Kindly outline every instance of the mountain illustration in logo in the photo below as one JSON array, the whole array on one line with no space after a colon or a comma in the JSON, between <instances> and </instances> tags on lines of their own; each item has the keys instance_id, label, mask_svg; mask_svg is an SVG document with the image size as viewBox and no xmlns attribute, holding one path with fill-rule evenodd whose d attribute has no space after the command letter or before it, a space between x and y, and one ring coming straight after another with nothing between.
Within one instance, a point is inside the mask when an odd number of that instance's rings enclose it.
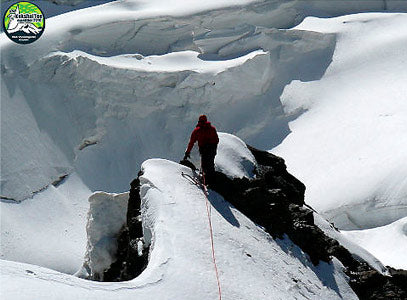
<instances>
[{"instance_id":1,"label":"mountain illustration in logo","mask_svg":"<svg viewBox=\"0 0 407 300\"><path fill-rule=\"evenodd\" d=\"M45 26L45 20L44 16L42 12L37 5L27 2L19 2L10 6L6 12L3 19L3 24L4 30L7 36L13 41L20 44L26 44L31 43L37 40L42 34L44 30Z\"/></svg>"}]
</instances>

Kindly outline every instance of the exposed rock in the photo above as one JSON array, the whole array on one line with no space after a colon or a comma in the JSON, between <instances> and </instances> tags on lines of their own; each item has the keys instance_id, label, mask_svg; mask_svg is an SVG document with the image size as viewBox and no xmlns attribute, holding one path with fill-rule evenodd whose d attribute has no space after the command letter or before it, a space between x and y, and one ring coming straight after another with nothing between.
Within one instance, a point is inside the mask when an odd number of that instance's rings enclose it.
<instances>
[{"instance_id":1,"label":"exposed rock","mask_svg":"<svg viewBox=\"0 0 407 300\"><path fill-rule=\"evenodd\" d=\"M360 299L407 299L407 271L395 270L390 271L391 276L382 275L365 262L358 260L345 248L335 240L329 237L318 227L314 223L313 211L311 207L306 207L304 201L305 186L297 179L287 172L284 160L270 153L247 146L257 159L258 166L255 172L257 178L250 180L246 178L238 179L231 179L221 173L216 172L216 179L209 187L217 192L248 217L262 227L275 238L281 238L285 234L308 255L311 262L316 266L321 261L329 262L333 256L339 259L346 268L345 273L350 277L350 285Z\"/></svg>"},{"instance_id":2,"label":"exposed rock","mask_svg":"<svg viewBox=\"0 0 407 300\"><path fill-rule=\"evenodd\" d=\"M361 299L367 299L371 300L375 299L386 300L390 299L399 300L407 299L407 270L397 270L392 268L388 268L389 272L391 276L384 276L374 270L363 264L362 264L359 272L353 273L350 284L353 289Z\"/></svg>"},{"instance_id":3,"label":"exposed rock","mask_svg":"<svg viewBox=\"0 0 407 300\"><path fill-rule=\"evenodd\" d=\"M273 154L269 152L257 149L249 145L247 145L248 149L251 151L255 158L258 164L262 166L267 166L275 168L277 172L286 170L286 167L284 159Z\"/></svg>"},{"instance_id":4,"label":"exposed rock","mask_svg":"<svg viewBox=\"0 0 407 300\"><path fill-rule=\"evenodd\" d=\"M52 182L52 185L55 187L57 187L63 183L68 176L70 174L65 174L60 176L58 176L60 177L56 180Z\"/></svg>"},{"instance_id":5,"label":"exposed rock","mask_svg":"<svg viewBox=\"0 0 407 300\"><path fill-rule=\"evenodd\" d=\"M98 144L98 141L86 140L84 140L80 146L78 148L79 150L83 150L85 148L89 146Z\"/></svg>"}]
</instances>

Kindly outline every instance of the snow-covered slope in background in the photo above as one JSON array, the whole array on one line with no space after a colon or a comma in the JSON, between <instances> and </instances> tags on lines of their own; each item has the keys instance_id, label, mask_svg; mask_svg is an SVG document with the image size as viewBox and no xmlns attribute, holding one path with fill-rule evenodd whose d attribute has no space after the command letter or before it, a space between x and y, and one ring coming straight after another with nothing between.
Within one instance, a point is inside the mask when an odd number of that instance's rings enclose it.
<instances>
[{"instance_id":1,"label":"snow-covered slope in background","mask_svg":"<svg viewBox=\"0 0 407 300\"><path fill-rule=\"evenodd\" d=\"M89 208L87 199L91 195L91 191L85 186L76 174L72 174L60 185L56 187L52 186L28 200L18 204L14 203L1 203L1 251L0 258L10 260L33 264L53 269L63 273L74 274L82 264L87 241L86 232L86 218Z\"/></svg>"},{"instance_id":2,"label":"snow-covered slope in background","mask_svg":"<svg viewBox=\"0 0 407 300\"><path fill-rule=\"evenodd\" d=\"M407 26L407 15L362 14L331 19L307 18L297 29L337 33L337 44L332 62L321 80L307 83L298 81L294 81L286 87L282 96L282 100L286 113L292 113L298 110L305 110L301 117L290 123L291 133L275 151L286 159L290 171L307 185L306 201L342 229L370 228L390 223L407 215L407 85L407 72L404 64L407 60L407 32L399 29Z\"/></svg>"},{"instance_id":3,"label":"snow-covered slope in background","mask_svg":"<svg viewBox=\"0 0 407 300\"><path fill-rule=\"evenodd\" d=\"M401 223L397 220L407 215L407 92L406 84L407 74L404 63L407 59L407 32L399 29L407 26L407 15L360 14L332 19L307 18L297 29L336 33L337 37L337 44L332 62L321 80L307 83L295 81L285 88L281 99L287 114L300 110L305 112L298 119L290 123L291 134L273 151L286 159L289 170L307 185L306 201L337 226L342 229L365 229L395 223L382 228L392 228L354 232L348 236L376 255L386 263L397 268L405 268L407 259L406 231L400 230ZM383 234L393 232L385 237L387 243L382 243L378 237L379 233Z\"/></svg>"},{"instance_id":4,"label":"snow-covered slope in background","mask_svg":"<svg viewBox=\"0 0 407 300\"><path fill-rule=\"evenodd\" d=\"M343 234L348 238L366 249L381 260L385 265L394 266L407 270L407 259L406 255L407 243L407 217L405 217L388 225L371 229L350 231L343 231Z\"/></svg>"},{"instance_id":5,"label":"snow-covered slope in background","mask_svg":"<svg viewBox=\"0 0 407 300\"><path fill-rule=\"evenodd\" d=\"M201 188L182 176L182 172L194 177L190 169L170 161L154 158L143 163L142 169L144 173L140 178L141 184L143 230L151 233L151 247L148 267L141 275L132 281L116 283L98 283L79 279L38 267L9 262L2 262L2 291L8 299L43 299L51 297L61 299L135 299L217 299L218 291L212 258L205 195ZM305 254L288 240L274 240L256 225L225 201L218 194L210 192L209 199L216 209L212 209L212 219L217 262L222 290L222 299L238 300L257 299L296 299L300 298L321 299L358 299L346 282L340 263L336 260L330 264L322 263L316 268L305 258ZM24 295L20 294L20 289L24 289Z\"/></svg>"}]
</instances>

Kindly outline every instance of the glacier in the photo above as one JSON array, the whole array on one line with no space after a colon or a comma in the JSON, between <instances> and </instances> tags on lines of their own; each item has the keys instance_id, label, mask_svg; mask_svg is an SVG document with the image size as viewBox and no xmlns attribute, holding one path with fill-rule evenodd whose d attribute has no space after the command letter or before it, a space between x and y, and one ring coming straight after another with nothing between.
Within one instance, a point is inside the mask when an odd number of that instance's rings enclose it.
<instances>
[{"instance_id":1,"label":"glacier","mask_svg":"<svg viewBox=\"0 0 407 300\"><path fill-rule=\"evenodd\" d=\"M407 78L407 74L401 62L407 59L406 43L407 33L398 29L405 26L407 20L404 14L388 16L384 14L346 16L329 20L306 19L297 29L337 33L338 41L333 60L321 80L312 82L293 81L285 89L281 99L285 110L289 113L299 109L305 111L301 117L290 123L291 133L274 151L286 157L289 169L301 179L309 187L306 193L307 201L341 229L363 229L386 225L406 216L407 212L407 136L405 132L407 121L405 117L407 110L407 89L403 83Z\"/></svg>"},{"instance_id":2,"label":"glacier","mask_svg":"<svg viewBox=\"0 0 407 300\"><path fill-rule=\"evenodd\" d=\"M321 1L193 1L141 1L125 0L70 12L47 19L47 29L41 39L28 47L14 44L1 34L0 39L1 61L1 258L8 277L31 284L34 290L38 283L26 269L41 274L42 278L59 278L64 290L73 281L84 290L93 285L56 272L48 277L48 268L68 274L74 274L81 266L86 245L86 217L89 210L88 198L96 191L115 193L127 192L130 181L136 176L141 163L148 159L159 157L177 161L181 158L188 135L200 113L206 112L219 130L237 135L246 142L284 157L290 171L307 185L306 202L342 230L353 230L345 235L393 267L405 268L405 249L406 233L402 226L407 212L406 123L406 73L403 63L406 58L406 13L406 1L338 1L328 4ZM249 176L253 160L246 151L245 168L230 169L228 147L239 148L239 142L233 141L220 151L217 166L225 173ZM389 232L390 241L377 247L375 230L378 226L382 232ZM42 267L29 267L24 262ZM365 13L383 11L396 13Z\"/></svg>"}]
</instances>

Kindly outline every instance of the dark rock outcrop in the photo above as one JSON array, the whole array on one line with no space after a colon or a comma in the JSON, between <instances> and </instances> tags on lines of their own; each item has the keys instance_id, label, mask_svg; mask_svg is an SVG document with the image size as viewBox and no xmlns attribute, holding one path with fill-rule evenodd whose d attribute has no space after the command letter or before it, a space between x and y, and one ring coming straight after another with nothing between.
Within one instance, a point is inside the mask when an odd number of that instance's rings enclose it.
<instances>
[{"instance_id":1,"label":"dark rock outcrop","mask_svg":"<svg viewBox=\"0 0 407 300\"><path fill-rule=\"evenodd\" d=\"M286 235L309 256L310 261L317 266L320 261L329 262L333 256L340 260L345 267L350 280L350 285L360 299L407 299L407 273L397 269L390 272L391 276L385 276L379 273L365 262L357 259L345 248L335 240L329 237L314 223L313 210L304 203L305 186L297 179L288 173L283 159L268 152L259 150L249 146L248 147L256 159L258 166L255 172L256 178L250 180L246 178L232 179L217 171L214 182L208 187L218 193L253 221L264 228L273 238L281 238Z\"/></svg>"}]
</instances>

